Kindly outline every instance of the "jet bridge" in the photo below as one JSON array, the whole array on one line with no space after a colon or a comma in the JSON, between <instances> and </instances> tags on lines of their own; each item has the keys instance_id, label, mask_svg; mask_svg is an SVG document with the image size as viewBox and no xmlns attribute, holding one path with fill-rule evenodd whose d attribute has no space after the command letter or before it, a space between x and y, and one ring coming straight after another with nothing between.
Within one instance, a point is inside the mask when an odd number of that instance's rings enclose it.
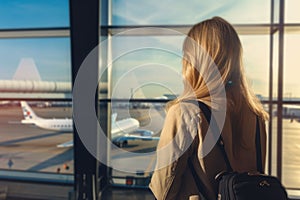
<instances>
[{"instance_id":1,"label":"jet bridge","mask_svg":"<svg viewBox=\"0 0 300 200\"><path fill-rule=\"evenodd\" d=\"M72 88L71 82L46 81L26 80L0 80L0 98L4 99L6 98L10 99L29 98L37 98L41 99L45 98L50 99L56 98L57 99L71 99L71 94ZM101 83L99 93L105 93L107 90L107 83Z\"/></svg>"}]
</instances>

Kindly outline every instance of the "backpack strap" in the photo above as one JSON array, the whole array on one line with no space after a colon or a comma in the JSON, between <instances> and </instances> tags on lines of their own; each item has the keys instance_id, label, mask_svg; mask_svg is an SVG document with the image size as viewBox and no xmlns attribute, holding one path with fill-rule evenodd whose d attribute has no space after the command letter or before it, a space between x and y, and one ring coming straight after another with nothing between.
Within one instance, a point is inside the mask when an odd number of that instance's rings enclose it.
<instances>
[{"instance_id":1,"label":"backpack strap","mask_svg":"<svg viewBox=\"0 0 300 200\"><path fill-rule=\"evenodd\" d=\"M214 117L211 113L211 111L209 107L205 104L202 102L198 101L198 104L204 114L205 117L212 130L212 133L220 135L219 136L217 143L217 145L218 145L223 155L224 160L226 164L228 172L229 171L233 171L227 155L225 149L223 138L220 131L218 126Z\"/></svg>"},{"instance_id":2,"label":"backpack strap","mask_svg":"<svg viewBox=\"0 0 300 200\"><path fill-rule=\"evenodd\" d=\"M223 155L227 168L228 171L232 171L232 167L231 166L227 155L225 150L223 138L220 131L215 119L211 112L210 108L205 104L202 102L198 101L198 104L204 114L205 118L212 128L212 132L214 132L214 134L220 134L218 139L217 143ZM260 135L259 119L257 115L256 117L256 134L255 138L256 150L256 161L257 171L261 173L263 173L261 148Z\"/></svg>"},{"instance_id":3,"label":"backpack strap","mask_svg":"<svg viewBox=\"0 0 300 200\"><path fill-rule=\"evenodd\" d=\"M260 118L256 117L256 140L255 138L256 146L256 155L257 167L257 171L261 173L263 173L262 160L261 146L260 135L259 119Z\"/></svg>"},{"instance_id":4,"label":"backpack strap","mask_svg":"<svg viewBox=\"0 0 300 200\"><path fill-rule=\"evenodd\" d=\"M199 193L205 197L205 199L209 200L208 199L208 195L206 189L205 191L205 186L201 180L198 176L192 162L191 158L188 158L188 165L190 169L195 182L199 192L201 192Z\"/></svg>"},{"instance_id":5,"label":"backpack strap","mask_svg":"<svg viewBox=\"0 0 300 200\"><path fill-rule=\"evenodd\" d=\"M203 102L197 101L199 106L199 107L204 114L205 117L208 123L212 129L212 133L215 134L219 134L219 138L218 139L217 144L221 150L224 160L226 164L228 172L229 171L233 171L232 167L231 166L227 155L225 150L223 138L220 131L215 119L211 112L210 108L205 104ZM263 174L262 165L261 147L260 136L259 119L256 115L256 136L255 140L256 146L256 152L257 170ZM200 193L207 199L208 196L203 183L198 176L194 168L191 158L189 158L188 161L188 165L190 169L193 176L195 182Z\"/></svg>"}]
</instances>

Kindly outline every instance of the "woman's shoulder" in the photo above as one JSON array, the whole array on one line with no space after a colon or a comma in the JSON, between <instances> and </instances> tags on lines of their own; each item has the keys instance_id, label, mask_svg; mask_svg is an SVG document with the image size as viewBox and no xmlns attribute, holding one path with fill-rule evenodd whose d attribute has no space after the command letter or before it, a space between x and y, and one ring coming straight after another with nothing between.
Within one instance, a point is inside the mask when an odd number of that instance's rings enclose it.
<instances>
[{"instance_id":1,"label":"woman's shoulder","mask_svg":"<svg viewBox=\"0 0 300 200\"><path fill-rule=\"evenodd\" d=\"M179 102L173 105L168 109L167 115L165 119L164 126L161 133L160 141L158 146L161 147L167 145L171 141L175 141L176 146L183 151L187 149L191 144L196 135L198 130L197 128L200 121L199 114L199 109L196 104L191 103L187 102Z\"/></svg>"},{"instance_id":2,"label":"woman's shoulder","mask_svg":"<svg viewBox=\"0 0 300 200\"><path fill-rule=\"evenodd\" d=\"M190 112L198 112L200 111L197 101L181 101L179 102L174 104L169 108L168 112L177 112L181 111Z\"/></svg>"},{"instance_id":3,"label":"woman's shoulder","mask_svg":"<svg viewBox=\"0 0 300 200\"><path fill-rule=\"evenodd\" d=\"M200 111L200 109L197 102L195 101L181 101L171 106L168 111L167 115L170 116L177 118L186 119L193 119L199 115Z\"/></svg>"}]
</instances>

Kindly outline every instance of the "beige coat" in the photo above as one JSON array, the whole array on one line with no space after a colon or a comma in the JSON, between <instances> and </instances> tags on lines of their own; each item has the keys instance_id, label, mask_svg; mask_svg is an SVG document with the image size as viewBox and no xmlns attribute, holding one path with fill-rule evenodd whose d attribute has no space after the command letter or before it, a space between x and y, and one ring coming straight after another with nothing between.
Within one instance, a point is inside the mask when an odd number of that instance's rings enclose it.
<instances>
[{"instance_id":1,"label":"beige coat","mask_svg":"<svg viewBox=\"0 0 300 200\"><path fill-rule=\"evenodd\" d=\"M217 192L217 184L214 178L219 172L227 168L219 147L215 145L204 158L199 152L203 146L203 142L208 128L208 124L203 114L200 110L197 104L186 102L172 106L168 111L158 145L156 169L151 179L150 188L155 196L159 200L178 200L199 199L205 199L199 196L198 190L186 160L191 159L196 172L201 179L209 196L209 200L215 200ZM256 116L245 103L239 112L235 114L228 109L226 115L224 126L222 130L222 134L225 145L225 149L229 158L233 170L241 172L246 171L256 171L256 165L255 135L256 131ZM263 165L264 165L266 150L266 130L264 121L260 119L260 127L262 150Z\"/></svg>"}]
</instances>

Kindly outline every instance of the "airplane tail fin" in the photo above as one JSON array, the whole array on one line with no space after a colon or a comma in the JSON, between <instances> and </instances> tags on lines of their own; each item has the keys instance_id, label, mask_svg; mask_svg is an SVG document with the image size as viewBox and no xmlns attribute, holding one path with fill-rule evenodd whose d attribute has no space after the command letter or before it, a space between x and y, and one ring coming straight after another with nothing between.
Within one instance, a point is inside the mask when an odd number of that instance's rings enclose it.
<instances>
[{"instance_id":1,"label":"airplane tail fin","mask_svg":"<svg viewBox=\"0 0 300 200\"><path fill-rule=\"evenodd\" d=\"M34 59L30 58L22 58L16 71L13 77L13 80L30 80L41 81L41 78L38 70L35 63Z\"/></svg>"},{"instance_id":2,"label":"airplane tail fin","mask_svg":"<svg viewBox=\"0 0 300 200\"><path fill-rule=\"evenodd\" d=\"M111 121L113 125L116 121L117 117L117 113L113 113L111 116Z\"/></svg>"},{"instance_id":3,"label":"airplane tail fin","mask_svg":"<svg viewBox=\"0 0 300 200\"><path fill-rule=\"evenodd\" d=\"M28 102L22 101L21 100L21 104L23 115L25 120L30 120L37 119L38 117L27 103Z\"/></svg>"}]
</instances>

